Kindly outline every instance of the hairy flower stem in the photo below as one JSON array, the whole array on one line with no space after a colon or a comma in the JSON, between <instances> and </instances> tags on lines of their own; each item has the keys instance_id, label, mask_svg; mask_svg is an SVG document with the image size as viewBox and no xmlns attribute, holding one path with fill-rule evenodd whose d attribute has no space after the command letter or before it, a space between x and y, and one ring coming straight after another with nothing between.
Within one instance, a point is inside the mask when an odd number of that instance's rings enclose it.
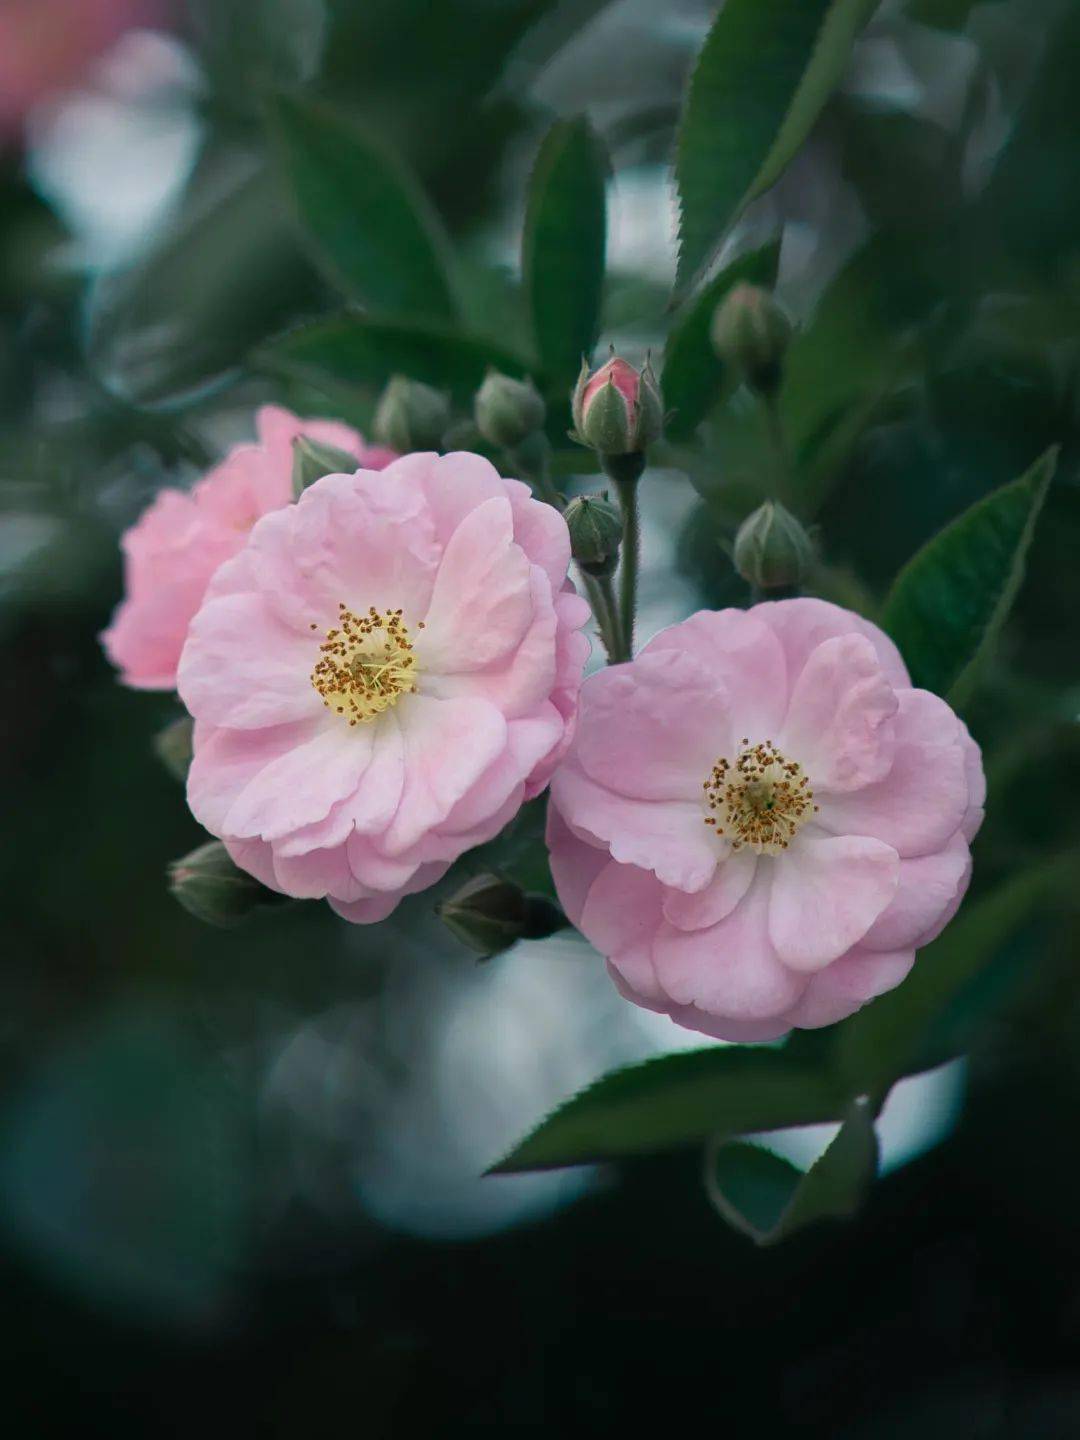
<instances>
[{"instance_id":1,"label":"hairy flower stem","mask_svg":"<svg viewBox=\"0 0 1080 1440\"><path fill-rule=\"evenodd\" d=\"M609 575L590 582L596 586L597 593L606 614L606 635L603 624L601 627L609 657L609 663L616 663L629 657L625 650L619 612L613 582Z\"/></svg>"},{"instance_id":2,"label":"hairy flower stem","mask_svg":"<svg viewBox=\"0 0 1080 1440\"><path fill-rule=\"evenodd\" d=\"M769 439L775 462L775 497L790 507L793 503L793 467L790 448L776 395L771 393L762 397L762 403Z\"/></svg>"},{"instance_id":3,"label":"hairy flower stem","mask_svg":"<svg viewBox=\"0 0 1080 1440\"><path fill-rule=\"evenodd\" d=\"M640 552L640 519L638 495L639 479L622 480L616 487L622 509L624 524L620 568L620 588L621 658L627 660L633 658L634 625L636 610Z\"/></svg>"}]
</instances>

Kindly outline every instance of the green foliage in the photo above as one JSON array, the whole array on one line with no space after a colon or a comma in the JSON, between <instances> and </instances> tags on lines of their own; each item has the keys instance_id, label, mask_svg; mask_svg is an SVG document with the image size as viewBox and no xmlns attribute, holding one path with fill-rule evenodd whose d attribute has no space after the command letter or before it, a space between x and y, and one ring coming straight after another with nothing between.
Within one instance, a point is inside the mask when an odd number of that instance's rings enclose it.
<instances>
[{"instance_id":1,"label":"green foliage","mask_svg":"<svg viewBox=\"0 0 1080 1440\"><path fill-rule=\"evenodd\" d=\"M523 235L522 271L537 356L543 373L555 384L570 389L584 355L591 356L599 334L606 247L606 208L605 185L609 169L606 153L585 117L556 122L543 141L531 176Z\"/></svg>"},{"instance_id":2,"label":"green foliage","mask_svg":"<svg viewBox=\"0 0 1080 1440\"><path fill-rule=\"evenodd\" d=\"M271 126L280 167L311 252L333 283L369 307L391 313L451 318L455 310L446 268L450 246L436 214L406 166L344 114L308 101L282 96L273 105Z\"/></svg>"},{"instance_id":3,"label":"green foliage","mask_svg":"<svg viewBox=\"0 0 1080 1440\"><path fill-rule=\"evenodd\" d=\"M129 267L100 281L91 296L87 326L87 356L90 366L111 390L140 405L168 404L237 370L249 348L309 305L317 293L312 274L280 212L277 189L270 175L234 153L212 151L203 163L171 228L152 250Z\"/></svg>"},{"instance_id":4,"label":"green foliage","mask_svg":"<svg viewBox=\"0 0 1080 1440\"><path fill-rule=\"evenodd\" d=\"M774 241L735 259L684 305L674 321L666 342L661 380L665 401L672 411L666 427L667 436L673 440L688 439L734 379L715 352L710 339L710 326L715 310L734 286L744 282L770 288L775 284L780 250L779 241Z\"/></svg>"},{"instance_id":5,"label":"green foliage","mask_svg":"<svg viewBox=\"0 0 1080 1440\"><path fill-rule=\"evenodd\" d=\"M469 335L456 328L405 320L391 320L348 313L329 317L296 328L260 347L251 359L254 366L263 372L313 385L331 396L354 395L358 387L371 394L379 391L394 374L402 374L452 394L462 405L468 402L490 367L515 376L525 376L528 362L492 342Z\"/></svg>"},{"instance_id":6,"label":"green foliage","mask_svg":"<svg viewBox=\"0 0 1080 1440\"><path fill-rule=\"evenodd\" d=\"M1044 454L1025 475L977 503L926 544L897 577L886 603L883 623L902 651L916 684L943 695L964 694L976 666L995 641L1011 609L1022 582L1028 548L1057 463L1056 449Z\"/></svg>"},{"instance_id":7,"label":"green foliage","mask_svg":"<svg viewBox=\"0 0 1080 1440\"><path fill-rule=\"evenodd\" d=\"M793 1059L781 1049L732 1047L670 1055L616 1071L593 1084L557 1110L494 1167L493 1174L556 1167L666 1149L700 1141L711 1135L733 1135L833 1119L843 1102L830 1076Z\"/></svg>"},{"instance_id":8,"label":"green foliage","mask_svg":"<svg viewBox=\"0 0 1080 1440\"><path fill-rule=\"evenodd\" d=\"M679 138L676 168L680 205L679 289L688 286L708 262L728 228L748 201L775 183L804 140L843 71L855 36L875 7L878 0L727 0L712 26L691 79Z\"/></svg>"},{"instance_id":9,"label":"green foliage","mask_svg":"<svg viewBox=\"0 0 1080 1440\"><path fill-rule=\"evenodd\" d=\"M705 1189L718 1212L736 1229L763 1247L777 1243L807 1226L826 1219L847 1219L856 1213L877 1172L878 1150L871 1106L863 1099L850 1104L840 1129L821 1156L804 1172L756 1143L732 1142L707 1146L705 1154Z\"/></svg>"}]
</instances>

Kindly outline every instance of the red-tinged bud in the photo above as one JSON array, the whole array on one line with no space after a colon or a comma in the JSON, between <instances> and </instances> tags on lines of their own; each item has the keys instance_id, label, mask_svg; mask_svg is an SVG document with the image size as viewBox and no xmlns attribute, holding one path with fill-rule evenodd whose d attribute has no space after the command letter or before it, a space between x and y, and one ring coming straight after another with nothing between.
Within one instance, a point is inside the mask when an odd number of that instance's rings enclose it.
<instances>
[{"instance_id":1,"label":"red-tinged bud","mask_svg":"<svg viewBox=\"0 0 1080 1440\"><path fill-rule=\"evenodd\" d=\"M571 400L576 440L596 450L602 462L624 456L640 456L662 434L664 414L663 402L658 382L649 362L639 371L615 354L592 375L585 362Z\"/></svg>"}]
</instances>

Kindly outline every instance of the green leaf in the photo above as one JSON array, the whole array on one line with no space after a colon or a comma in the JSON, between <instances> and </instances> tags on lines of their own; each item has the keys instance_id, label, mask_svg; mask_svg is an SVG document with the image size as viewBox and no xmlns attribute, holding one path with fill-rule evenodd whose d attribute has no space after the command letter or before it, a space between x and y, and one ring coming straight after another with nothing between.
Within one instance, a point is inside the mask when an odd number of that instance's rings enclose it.
<instances>
[{"instance_id":1,"label":"green leaf","mask_svg":"<svg viewBox=\"0 0 1080 1440\"><path fill-rule=\"evenodd\" d=\"M705 1139L710 1135L735 1135L833 1119L841 1113L844 1099L826 1074L789 1058L782 1050L739 1046L670 1055L618 1070L602 1078L559 1108L492 1170L492 1174L551 1168L667 1149Z\"/></svg>"},{"instance_id":2,"label":"green leaf","mask_svg":"<svg viewBox=\"0 0 1080 1440\"><path fill-rule=\"evenodd\" d=\"M260 347L251 359L255 368L277 376L314 385L328 395L355 400L357 387L376 394L396 373L449 392L459 403L466 404L490 367L515 376L524 376L529 368L523 359L486 340L466 335L451 327L344 313L297 328Z\"/></svg>"},{"instance_id":3,"label":"green leaf","mask_svg":"<svg viewBox=\"0 0 1080 1440\"><path fill-rule=\"evenodd\" d=\"M856 1100L849 1108L839 1133L805 1174L788 1161L755 1144L744 1142L711 1144L705 1151L706 1190L717 1211L735 1228L762 1246L774 1244L811 1224L828 1218L846 1219L856 1213L877 1172L878 1150L871 1107L866 1100Z\"/></svg>"},{"instance_id":4,"label":"green leaf","mask_svg":"<svg viewBox=\"0 0 1080 1440\"><path fill-rule=\"evenodd\" d=\"M343 113L305 100L280 97L272 106L270 127L279 164L312 255L333 284L365 304L383 311L444 319L452 317L455 309L447 276L448 241L436 214L407 167Z\"/></svg>"},{"instance_id":5,"label":"green leaf","mask_svg":"<svg viewBox=\"0 0 1080 1440\"><path fill-rule=\"evenodd\" d=\"M895 580L885 605L884 626L904 655L915 684L942 695L963 696L976 663L995 641L1010 611L1022 581L1027 551L1056 465L1058 449L1052 447L1021 478L997 490L967 510L931 540L912 558Z\"/></svg>"},{"instance_id":6,"label":"green leaf","mask_svg":"<svg viewBox=\"0 0 1080 1440\"><path fill-rule=\"evenodd\" d=\"M855 37L879 0L726 0L706 39L689 86L676 157L676 176L680 201L680 247L677 288L685 289L705 266L745 204L774 183L800 147L843 72Z\"/></svg>"},{"instance_id":7,"label":"green leaf","mask_svg":"<svg viewBox=\"0 0 1080 1440\"><path fill-rule=\"evenodd\" d=\"M105 277L94 285L89 302L86 346L91 369L111 391L140 406L171 404L236 370L250 347L284 326L315 302L322 288L285 219L273 179L233 153L217 147L202 162L173 225L155 247L130 268Z\"/></svg>"},{"instance_id":8,"label":"green leaf","mask_svg":"<svg viewBox=\"0 0 1080 1440\"><path fill-rule=\"evenodd\" d=\"M990 895L967 906L938 939L921 951L912 973L900 986L870 1004L835 1030L835 1066L849 1092L876 1092L904 1075L932 1068L962 1050L970 1037L971 1022L957 1002L1033 914L1063 883L1076 881L1080 867L1075 856L1043 862L1015 876Z\"/></svg>"},{"instance_id":9,"label":"green leaf","mask_svg":"<svg viewBox=\"0 0 1080 1440\"><path fill-rule=\"evenodd\" d=\"M777 240L738 257L704 287L683 309L673 324L665 346L662 381L665 403L672 412L665 428L667 437L673 440L688 439L719 398L726 379L724 364L716 354L710 340L710 325L714 311L734 286L745 282L771 289L775 285L781 244Z\"/></svg>"},{"instance_id":10,"label":"green leaf","mask_svg":"<svg viewBox=\"0 0 1080 1440\"><path fill-rule=\"evenodd\" d=\"M599 333L606 246L606 209L605 186L609 168L606 152L584 116L556 122L543 140L530 180L523 237L522 272L536 349L543 372L552 381L570 386L580 367L582 355L591 356Z\"/></svg>"}]
</instances>

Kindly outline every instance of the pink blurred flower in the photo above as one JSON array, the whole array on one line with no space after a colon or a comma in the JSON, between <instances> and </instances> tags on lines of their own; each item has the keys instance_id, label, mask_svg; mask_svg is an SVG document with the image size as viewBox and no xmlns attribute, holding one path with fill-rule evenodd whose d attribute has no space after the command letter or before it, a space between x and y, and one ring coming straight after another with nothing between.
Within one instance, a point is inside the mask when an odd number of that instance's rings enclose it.
<instances>
[{"instance_id":1,"label":"pink blurred flower","mask_svg":"<svg viewBox=\"0 0 1080 1440\"><path fill-rule=\"evenodd\" d=\"M244 550L220 569L192 626L180 665L179 692L197 722L187 796L196 818L226 844L235 861L274 889L299 897L324 897L346 919L367 923L386 917L404 895L430 886L463 851L496 835L526 799L542 790L569 740L588 643L578 631L589 609L567 584L569 537L563 517L474 454L409 454L382 471L323 477L290 506L258 521Z\"/></svg>"},{"instance_id":2,"label":"pink blurred flower","mask_svg":"<svg viewBox=\"0 0 1080 1440\"><path fill-rule=\"evenodd\" d=\"M549 830L553 872L564 910L608 960L611 975L623 995L694 1030L729 1040L757 1041L836 1022L904 979L919 949L939 933L963 899L970 873L969 843L981 822L985 788L979 750L948 704L912 686L895 646L872 624L821 600L793 599L740 611L702 612L658 635L633 662L593 675L583 687L577 734L553 783Z\"/></svg>"},{"instance_id":3,"label":"pink blurred flower","mask_svg":"<svg viewBox=\"0 0 1080 1440\"><path fill-rule=\"evenodd\" d=\"M258 443L238 445L189 492L164 489L122 539L125 562L125 596L101 640L124 684L141 689L172 689L189 622L200 605L209 582L220 565L241 549L255 520L292 500L292 441L301 434L351 453L369 469L380 469L395 458L392 451L367 446L353 429L332 420L302 420L283 409L266 405L257 414Z\"/></svg>"},{"instance_id":4,"label":"pink blurred flower","mask_svg":"<svg viewBox=\"0 0 1080 1440\"><path fill-rule=\"evenodd\" d=\"M93 60L103 53L125 31L133 26L159 22L169 7L164 0L4 0L0 7L0 133L17 130L28 110L39 100L72 87Z\"/></svg>"}]
</instances>

